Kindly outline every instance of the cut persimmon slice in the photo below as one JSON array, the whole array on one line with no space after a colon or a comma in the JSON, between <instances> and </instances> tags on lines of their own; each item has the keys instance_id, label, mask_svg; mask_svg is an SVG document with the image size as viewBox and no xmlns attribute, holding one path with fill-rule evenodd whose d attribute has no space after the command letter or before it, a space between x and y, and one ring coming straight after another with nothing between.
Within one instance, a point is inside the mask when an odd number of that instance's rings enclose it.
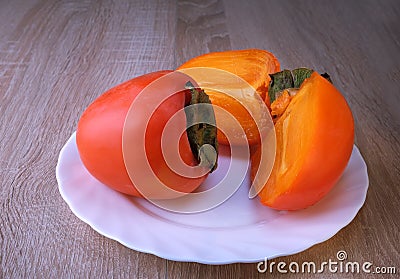
<instances>
[{"instance_id":1,"label":"cut persimmon slice","mask_svg":"<svg viewBox=\"0 0 400 279\"><path fill-rule=\"evenodd\" d=\"M328 81L319 74L315 72L303 82L297 94L292 97L290 103L275 124L276 138L276 157L270 177L259 194L260 199L263 204L279 210L296 210L305 208L316 203L329 192L338 180L343 172L351 155L354 139L354 124L352 114L346 101L339 91ZM256 174L260 157L260 149L257 149L252 156L252 178Z\"/></svg>"},{"instance_id":2,"label":"cut persimmon slice","mask_svg":"<svg viewBox=\"0 0 400 279\"><path fill-rule=\"evenodd\" d=\"M271 79L269 75L280 70L280 66L276 57L271 53L267 51L259 49L248 49L244 50L235 50L229 51L208 53L191 59L177 68L179 70L192 77L207 94L214 106L220 107L235 117L244 131L248 144L253 145L260 142L260 137L259 130L260 122L265 122L266 114L269 114L268 109L261 108L267 95L269 83ZM217 135L219 143L224 144L238 144L242 136L238 131L233 131L233 124L225 126L232 126L227 132L233 135L231 143L221 131ZM217 127L218 123L230 121L222 116L216 115ZM211 71L211 69L216 69L220 71ZM228 72L231 76L227 75Z\"/></svg>"}]
</instances>

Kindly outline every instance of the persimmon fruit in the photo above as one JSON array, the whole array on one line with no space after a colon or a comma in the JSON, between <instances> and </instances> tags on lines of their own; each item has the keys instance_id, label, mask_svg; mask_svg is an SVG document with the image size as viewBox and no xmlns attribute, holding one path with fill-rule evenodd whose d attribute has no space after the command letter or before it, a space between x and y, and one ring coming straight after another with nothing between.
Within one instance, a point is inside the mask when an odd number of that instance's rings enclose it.
<instances>
[{"instance_id":1,"label":"persimmon fruit","mask_svg":"<svg viewBox=\"0 0 400 279\"><path fill-rule=\"evenodd\" d=\"M126 119L132 104L145 88L157 80L167 76L174 71L159 71L137 77L111 88L91 103L84 112L79 120L76 135L76 142L80 157L84 165L91 175L110 188L128 195L142 197L142 192L137 189L137 185L133 184L127 170L123 152L123 132ZM132 140L129 144L133 145L137 144L139 137L145 137L145 143L143 147L149 165L158 179L171 189L184 193L192 192L205 180L208 174L197 177L189 177L181 175L171 170L164 158L161 142L164 127L174 114L192 102L193 94L200 94L198 90L194 88L186 90L174 91L181 86L184 90L185 82L190 80L188 76L180 78L181 73L178 78L164 81L162 86L154 85L152 91L146 90L146 106L139 107L133 114L138 121L143 120L144 113L152 103L158 102L158 95L162 92L169 96L159 106L155 107L147 126L145 133L141 134L135 125L131 125ZM203 124L202 129L195 130L195 135L191 138L185 134L180 137L177 143L170 143L172 147L178 146L177 150L183 162L189 166L197 166L200 162L201 153L195 154L196 140L201 139L204 135L203 130L211 127ZM177 124L185 130L187 121L186 117L179 117ZM207 138L210 142L216 141L216 130L214 126L215 133L208 131ZM145 198L170 198L156 192ZM137 168L131 172L140 174L143 169ZM147 162L140 162L141 167L146 166ZM153 185L144 185L149 188ZM196 129L196 124L191 128ZM193 137L199 137L193 141Z\"/></svg>"},{"instance_id":2,"label":"persimmon fruit","mask_svg":"<svg viewBox=\"0 0 400 279\"><path fill-rule=\"evenodd\" d=\"M276 141L276 156L271 175L260 192L259 197L263 204L272 208L280 210L295 210L307 208L320 200L331 190L342 174L352 153L354 138L354 123L351 111L345 99L333 84L314 71L309 78L305 79L298 91L291 99L289 104L283 113L275 123ZM256 148L251 157L252 164L251 175L253 180L257 171L261 153L261 148Z\"/></svg>"},{"instance_id":3,"label":"persimmon fruit","mask_svg":"<svg viewBox=\"0 0 400 279\"><path fill-rule=\"evenodd\" d=\"M177 69L193 77L199 85L206 92L214 106L219 106L235 117L244 131L247 141L249 145L254 145L260 143L259 123L263 121L266 117L265 112L260 109L266 98L268 90L268 86L271 79L269 75L280 70L280 65L278 59L271 53L265 50L257 49L246 49L244 50L236 50L208 53L191 59L180 66ZM219 143L227 145L230 144L237 144L244 141L235 141L235 136L239 134L228 129L228 133L232 132L232 142L229 142L227 136L222 132L218 132L217 137ZM217 124L228 120L217 115ZM224 72L230 73L233 76L242 80L242 82L225 74ZM222 71L206 71L205 69L217 69ZM190 69L197 69L199 70L187 71L184 71ZM213 87L219 90L213 90L212 87ZM264 110L268 113L267 109Z\"/></svg>"}]
</instances>

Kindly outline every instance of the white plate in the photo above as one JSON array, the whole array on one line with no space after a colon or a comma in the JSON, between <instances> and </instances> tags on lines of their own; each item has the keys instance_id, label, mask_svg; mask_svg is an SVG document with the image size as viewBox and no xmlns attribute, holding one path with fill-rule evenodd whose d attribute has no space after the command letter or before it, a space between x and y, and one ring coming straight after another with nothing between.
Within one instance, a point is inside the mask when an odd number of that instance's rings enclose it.
<instances>
[{"instance_id":1,"label":"white plate","mask_svg":"<svg viewBox=\"0 0 400 279\"><path fill-rule=\"evenodd\" d=\"M233 196L221 205L211 210L194 214L180 214L161 209L142 199L129 197L112 190L102 184L90 175L81 162L76 146L75 132L60 152L56 173L60 193L75 215L88 224L101 234L118 241L131 249L156 255L169 260L198 262L208 264L223 264L239 262L256 262L280 256L297 253L328 239L352 221L365 201L368 185L367 166L355 145L350 161L341 179L329 194L317 204L307 209L295 212L277 211L262 206L257 199L249 200L248 195L249 177ZM229 160L222 155L219 162L221 169ZM221 174L216 171L207 179L216 179Z\"/></svg>"}]
</instances>

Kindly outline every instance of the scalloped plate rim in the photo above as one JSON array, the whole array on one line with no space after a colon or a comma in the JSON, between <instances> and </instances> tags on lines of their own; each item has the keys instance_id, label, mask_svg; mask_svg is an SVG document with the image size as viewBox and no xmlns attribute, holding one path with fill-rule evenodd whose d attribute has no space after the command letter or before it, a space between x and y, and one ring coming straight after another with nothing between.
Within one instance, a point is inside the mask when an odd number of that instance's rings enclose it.
<instances>
[{"instance_id":1,"label":"scalloped plate rim","mask_svg":"<svg viewBox=\"0 0 400 279\"><path fill-rule=\"evenodd\" d=\"M72 212L81 220L91 226L94 230L108 238L112 239L131 249L141 252L155 255L162 258L175 261L190 262L195 262L205 264L220 264L243 263L251 263L258 262L282 256L286 256L298 253L308 249L313 246L329 239L339 232L343 228L350 224L357 214L365 202L369 184L367 166L358 148L354 145L351 159L356 160L359 165L357 169L362 172L360 177L363 181L358 184L362 184L359 190L361 195L359 202L353 205L353 210L332 230L328 233L323 234L320 238L313 238L304 244L292 249L287 249L283 252L267 253L253 257L236 255L224 256L211 258L188 256L183 255L176 251L165 251L165 249L158 249L142 247L118 236L114 233L110 233L103 228L104 224L100 224L92 219L87 217L82 210L78 209L71 196L65 190L65 183L63 183L64 172L63 165L68 148L76 148L75 139L75 131L63 147L60 152L56 168L56 175L59 191L62 197L69 207ZM193 233L193 228L182 228L175 227L174 229L178 231L183 229ZM115 192L117 194L127 198L126 196ZM91 176L85 169L88 176ZM165 211L167 215L171 213ZM114 192L110 189L106 190Z\"/></svg>"}]
</instances>

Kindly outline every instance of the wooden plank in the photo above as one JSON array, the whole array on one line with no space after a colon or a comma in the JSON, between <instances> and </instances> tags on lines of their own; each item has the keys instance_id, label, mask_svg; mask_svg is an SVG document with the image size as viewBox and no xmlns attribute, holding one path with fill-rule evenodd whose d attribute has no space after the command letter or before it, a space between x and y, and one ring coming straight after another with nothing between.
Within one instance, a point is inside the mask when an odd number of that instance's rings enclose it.
<instances>
[{"instance_id":1,"label":"wooden plank","mask_svg":"<svg viewBox=\"0 0 400 279\"><path fill-rule=\"evenodd\" d=\"M396 210L396 201L399 197L398 187L399 183L399 122L398 97L400 56L394 56L399 50L399 4L394 1L384 1L380 4L370 1L365 1L362 6L355 2L339 1L224 1L223 8L230 43L230 47L218 47L216 51L231 49L262 48L273 52L285 68L304 66L310 67L322 72L328 71L332 76L336 85L343 93L349 102L354 114L356 125L356 142L367 161L370 174L370 188L366 204L353 222L331 239L299 254L275 259L275 262L283 261L288 264L293 261L300 263L313 260L317 264L330 260L336 260L336 253L343 249L349 254L350 260L362 262L370 261L379 266L395 265L399 260L397 245L398 240L399 222L390 217ZM168 263L168 274L173 278L179 278L185 274L191 278L265 278L266 274L259 274L256 264L219 265L213 266L190 263ZM285 274L285 278L319 278L321 274ZM343 278L343 274L326 272L323 278ZM194 45L191 52L194 56L199 54L198 46ZM365 254L365 247L378 252ZM270 277L278 277L279 273L275 271ZM187 60L190 55L180 54ZM381 49L391 49L387 53ZM178 41L187 39L178 37Z\"/></svg>"},{"instance_id":2,"label":"wooden plank","mask_svg":"<svg viewBox=\"0 0 400 279\"><path fill-rule=\"evenodd\" d=\"M177 20L175 46L175 66L177 67L186 61L196 56L213 51L221 51L231 49L230 40L226 23L225 8L221 0L211 1L177 0ZM203 265L195 263L186 263L171 261L167 261L167 278L235 278L235 270L228 269L224 268L220 269L214 266ZM231 276L219 277L223 274Z\"/></svg>"},{"instance_id":3,"label":"wooden plank","mask_svg":"<svg viewBox=\"0 0 400 279\"><path fill-rule=\"evenodd\" d=\"M356 143L364 157L369 168L370 186L366 203L364 207L353 222L331 239L300 254L279 259L288 263L292 261L302 262L313 260L318 263L330 258L334 260L337 251L343 250L347 251L351 260L374 262L375 265L395 265L399 260L397 244L400 223L389 216L398 210L396 201L399 197L399 126L400 120L398 107L400 82L399 74L400 64L399 48L400 4L395 1L363 1L362 4L352 1L260 1L256 2L224 1L232 49L257 47L272 51L280 60L282 68L292 68L303 66L330 73L335 84L348 100L355 118L356 128ZM337 278L343 275L328 273L323 278ZM364 254L365 247L379 252ZM255 271L253 266L249 271Z\"/></svg>"},{"instance_id":4,"label":"wooden plank","mask_svg":"<svg viewBox=\"0 0 400 279\"><path fill-rule=\"evenodd\" d=\"M100 235L73 215L59 194L55 177L55 169L58 153L75 128L79 117L88 104L108 88L137 75L173 66L174 43L171 39L175 30L175 3L160 1L111 2L87 1L51 1L33 2L20 8L15 2L2 3L1 32L5 36L2 40L0 63L1 121L0 125L1 143L0 175L1 179L0 195L1 229L1 278L22 278L39 277L58 278L83 277L102 278L111 276L137 278L165 278L165 260L131 250L114 241ZM11 23L9 31L4 27L9 18ZM13 10L22 12L13 14Z\"/></svg>"},{"instance_id":5,"label":"wooden plank","mask_svg":"<svg viewBox=\"0 0 400 279\"><path fill-rule=\"evenodd\" d=\"M222 0L212 1L214 0L200 1L193 0L185 1L181 1L177 0L177 20L175 46L175 66L177 67L189 59L202 54L214 51L218 51L230 49L230 42Z\"/></svg>"},{"instance_id":6,"label":"wooden plank","mask_svg":"<svg viewBox=\"0 0 400 279\"><path fill-rule=\"evenodd\" d=\"M279 258L273 261L293 262L315 261L316 265L331 259L335 261L338 250L346 250L350 260L361 262L370 261L376 266L396 266L400 261L398 247L400 221L396 216L398 210L400 171L399 167L400 85L400 4L397 0L373 1L306 1L229 1L225 0L189 1L95 1L89 0L45 1L16 1L1 1L0 18L0 134L0 278L59 278L82 277L99 278L110 277L133 278L318 278L368 278L369 274L345 274L341 273L303 274L258 273L256 264L207 265L169 261L150 255L134 251L97 233L73 214L59 194L54 172L59 151L74 130L80 115L90 102L107 89L132 77L152 71L175 68L188 59L206 52L231 49L260 48L272 51L286 68L305 66L330 73L336 86L341 90L351 106L356 121L356 141L369 167L370 187L365 205L353 222L329 240L298 254ZM385 278L397 278L386 273Z\"/></svg>"}]
</instances>

